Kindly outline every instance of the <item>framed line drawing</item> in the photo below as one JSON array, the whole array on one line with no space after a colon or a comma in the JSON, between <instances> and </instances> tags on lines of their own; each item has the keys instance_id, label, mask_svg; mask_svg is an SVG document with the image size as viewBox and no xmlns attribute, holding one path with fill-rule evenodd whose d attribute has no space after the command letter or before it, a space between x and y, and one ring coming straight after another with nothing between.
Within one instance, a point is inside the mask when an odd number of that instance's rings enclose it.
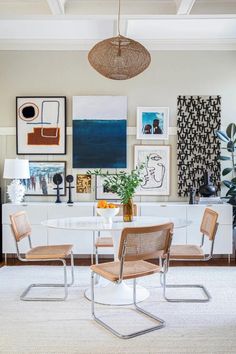
<instances>
[{"instance_id":1,"label":"framed line drawing","mask_svg":"<svg viewBox=\"0 0 236 354\"><path fill-rule=\"evenodd\" d=\"M134 166L144 163L144 169L142 175L143 182L141 184L136 193L136 195L170 195L170 145L136 145L134 153Z\"/></svg>"},{"instance_id":2,"label":"framed line drawing","mask_svg":"<svg viewBox=\"0 0 236 354\"><path fill-rule=\"evenodd\" d=\"M56 174L61 174L63 181L60 187L63 189L59 192L61 196L66 195L65 181L66 171L66 161L29 161L30 175L30 179L23 180L23 184L25 185L26 191L25 196L52 196L56 195L56 190L54 189L56 186L53 181L53 176Z\"/></svg>"},{"instance_id":3,"label":"framed line drawing","mask_svg":"<svg viewBox=\"0 0 236 354\"><path fill-rule=\"evenodd\" d=\"M49 155L66 154L66 96L23 96L21 97L16 97L16 151L18 155L24 154L31 155Z\"/></svg>"},{"instance_id":4,"label":"framed line drawing","mask_svg":"<svg viewBox=\"0 0 236 354\"><path fill-rule=\"evenodd\" d=\"M169 135L169 107L137 107L137 139L148 140L167 140Z\"/></svg>"},{"instance_id":5,"label":"framed line drawing","mask_svg":"<svg viewBox=\"0 0 236 354\"><path fill-rule=\"evenodd\" d=\"M104 182L105 177L97 175L95 177L95 199L98 200L102 199L107 200L120 200L120 197L115 193L113 193L105 188L103 185L103 180Z\"/></svg>"}]
</instances>

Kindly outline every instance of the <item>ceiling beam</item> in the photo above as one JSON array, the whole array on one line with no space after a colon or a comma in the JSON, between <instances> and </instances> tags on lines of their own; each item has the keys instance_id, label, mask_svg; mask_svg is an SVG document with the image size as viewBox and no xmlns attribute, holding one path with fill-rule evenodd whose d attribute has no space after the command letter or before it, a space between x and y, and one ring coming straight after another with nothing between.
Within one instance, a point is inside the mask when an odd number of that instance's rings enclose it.
<instances>
[{"instance_id":1,"label":"ceiling beam","mask_svg":"<svg viewBox=\"0 0 236 354\"><path fill-rule=\"evenodd\" d=\"M52 14L55 15L64 15L65 13L65 6L66 0L47 0L48 5L50 8Z\"/></svg>"},{"instance_id":2,"label":"ceiling beam","mask_svg":"<svg viewBox=\"0 0 236 354\"><path fill-rule=\"evenodd\" d=\"M175 0L176 5L177 9L177 15L189 15L194 4L196 0Z\"/></svg>"}]
</instances>

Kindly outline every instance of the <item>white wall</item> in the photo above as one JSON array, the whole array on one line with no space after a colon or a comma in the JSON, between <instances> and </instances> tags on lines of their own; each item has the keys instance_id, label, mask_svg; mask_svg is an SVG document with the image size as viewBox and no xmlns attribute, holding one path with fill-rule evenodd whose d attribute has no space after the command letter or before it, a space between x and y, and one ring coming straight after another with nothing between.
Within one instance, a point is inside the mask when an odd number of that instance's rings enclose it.
<instances>
[{"instance_id":1,"label":"white wall","mask_svg":"<svg viewBox=\"0 0 236 354\"><path fill-rule=\"evenodd\" d=\"M179 94L194 95L213 95L218 94L222 96L222 126L226 126L229 122L235 121L236 113L236 52L232 51L164 51L152 53L152 62L150 68L137 77L126 81L115 81L104 78L94 71L88 64L86 52L66 51L0 51L0 134L4 134L3 127L15 127L15 96L22 96L65 95L67 99L67 125L71 127L72 115L72 95L128 95L128 126L136 126L136 106L168 106L170 110L170 126L176 127L176 99ZM160 144L170 144L172 151L171 176L171 196L163 198L152 197L146 198L142 196L142 200L177 200L176 142L176 136L171 136L169 141L160 141ZM9 158L16 157L15 135L0 135L0 172L1 176L5 157ZM68 160L67 173L84 172L81 170L71 170L71 155L72 151L71 136L68 137L67 155L55 156L46 156L46 160ZM133 168L133 144L147 144L147 141L137 141L134 136L128 136L128 168ZM45 156L31 156L30 160L45 160ZM5 181L2 181L2 186L5 186ZM77 199L82 197L77 195Z\"/></svg>"}]
</instances>

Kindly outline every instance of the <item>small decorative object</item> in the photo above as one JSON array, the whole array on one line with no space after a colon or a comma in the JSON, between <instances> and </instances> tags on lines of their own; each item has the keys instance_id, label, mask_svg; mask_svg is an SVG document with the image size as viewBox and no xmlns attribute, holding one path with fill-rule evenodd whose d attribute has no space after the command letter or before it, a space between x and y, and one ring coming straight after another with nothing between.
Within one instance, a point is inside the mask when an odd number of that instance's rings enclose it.
<instances>
[{"instance_id":1,"label":"small decorative object","mask_svg":"<svg viewBox=\"0 0 236 354\"><path fill-rule=\"evenodd\" d=\"M55 96L36 97L30 96L28 97L16 97L16 138L17 154L38 155L43 155L48 154L52 155L59 154L66 154L66 97L62 96L54 97Z\"/></svg>"},{"instance_id":2,"label":"small decorative object","mask_svg":"<svg viewBox=\"0 0 236 354\"><path fill-rule=\"evenodd\" d=\"M66 165L66 161L30 161L29 163L30 175L30 179L24 181L26 188L26 195L33 196L56 196L56 189L54 189L53 176L56 174L60 174L63 182L61 186L62 187L60 195L65 195L66 193L65 185Z\"/></svg>"},{"instance_id":3,"label":"small decorative object","mask_svg":"<svg viewBox=\"0 0 236 354\"><path fill-rule=\"evenodd\" d=\"M127 155L126 153L127 125L127 96L75 96L73 99L73 168L125 168Z\"/></svg>"},{"instance_id":4,"label":"small decorative object","mask_svg":"<svg viewBox=\"0 0 236 354\"><path fill-rule=\"evenodd\" d=\"M76 193L85 193L87 194L91 193L91 176L84 174L77 174L76 177Z\"/></svg>"},{"instance_id":5,"label":"small decorative object","mask_svg":"<svg viewBox=\"0 0 236 354\"><path fill-rule=\"evenodd\" d=\"M71 175L67 175L66 178L66 180L69 184L70 185L65 188L68 188L69 193L69 197L67 203L68 204L73 204L71 190L73 190L71 189L75 187L71 186L71 184L74 180L73 176Z\"/></svg>"},{"instance_id":6,"label":"small decorative object","mask_svg":"<svg viewBox=\"0 0 236 354\"><path fill-rule=\"evenodd\" d=\"M199 191L200 195L202 195L204 197L209 197L215 195L216 195L216 188L210 180L210 177L208 171L205 171L203 176L204 184L200 186Z\"/></svg>"},{"instance_id":7,"label":"small decorative object","mask_svg":"<svg viewBox=\"0 0 236 354\"><path fill-rule=\"evenodd\" d=\"M192 187L190 187L189 194L189 204L195 204L195 189Z\"/></svg>"},{"instance_id":8,"label":"small decorative object","mask_svg":"<svg viewBox=\"0 0 236 354\"><path fill-rule=\"evenodd\" d=\"M5 159L4 165L4 169L3 178L6 179L13 179L13 180L9 186L8 184L7 193L9 197L9 198L12 203L18 204L22 201L25 194L25 190L24 181L28 180L30 177L29 166L29 162L28 160L18 159ZM23 180L23 183L21 183L21 180Z\"/></svg>"},{"instance_id":9,"label":"small decorative object","mask_svg":"<svg viewBox=\"0 0 236 354\"><path fill-rule=\"evenodd\" d=\"M136 191L139 186L143 181L142 176L142 170L144 169L144 165L142 163L129 173L128 172L120 171L119 173L110 175L109 173L102 173L101 170L95 170L94 172L88 171L87 174L92 175L101 176L105 178L103 184L106 189L112 192L117 194L120 198L123 205L123 217L124 221L133 221L133 207L131 207L133 197Z\"/></svg>"},{"instance_id":10,"label":"small decorative object","mask_svg":"<svg viewBox=\"0 0 236 354\"><path fill-rule=\"evenodd\" d=\"M168 139L169 117L169 107L137 107L137 139L154 140L161 140Z\"/></svg>"},{"instance_id":11,"label":"small decorative object","mask_svg":"<svg viewBox=\"0 0 236 354\"><path fill-rule=\"evenodd\" d=\"M134 156L135 166L144 165L142 172L142 181L139 186L136 193L138 195L169 195L170 173L170 146L166 145L162 146L158 145L136 145L135 148L135 152Z\"/></svg>"},{"instance_id":12,"label":"small decorative object","mask_svg":"<svg viewBox=\"0 0 236 354\"><path fill-rule=\"evenodd\" d=\"M144 71L149 65L151 61L151 57L150 54L145 47L138 42L126 37L122 36L120 33L120 0L119 0L118 21L117 19L118 27L118 36L106 39L96 44L90 51L88 55L88 59L91 66L99 73L107 78L115 80L124 80L129 79L136 76Z\"/></svg>"},{"instance_id":13,"label":"small decorative object","mask_svg":"<svg viewBox=\"0 0 236 354\"><path fill-rule=\"evenodd\" d=\"M196 189L195 197L194 204L199 204L200 194L199 196L199 191L200 190Z\"/></svg>"},{"instance_id":14,"label":"small decorative object","mask_svg":"<svg viewBox=\"0 0 236 354\"><path fill-rule=\"evenodd\" d=\"M61 203L60 196L60 190L61 190L63 189L59 187L63 180L61 174L56 174L53 176L53 180L54 184L56 184L57 187L53 189L55 189L57 194L57 198L55 202L56 203Z\"/></svg>"},{"instance_id":15,"label":"small decorative object","mask_svg":"<svg viewBox=\"0 0 236 354\"><path fill-rule=\"evenodd\" d=\"M119 213L119 207L117 207L113 204L111 203L107 203L107 201L105 200L100 200L97 205L96 211L97 213L98 214L104 218L105 222L111 224L112 222L112 218Z\"/></svg>"}]
</instances>

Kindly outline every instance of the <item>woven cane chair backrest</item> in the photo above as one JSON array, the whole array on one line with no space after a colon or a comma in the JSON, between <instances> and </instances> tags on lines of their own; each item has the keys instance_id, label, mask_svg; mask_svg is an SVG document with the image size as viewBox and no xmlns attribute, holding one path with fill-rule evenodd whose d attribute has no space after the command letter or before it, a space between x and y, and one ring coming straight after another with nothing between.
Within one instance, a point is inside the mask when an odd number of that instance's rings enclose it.
<instances>
[{"instance_id":1,"label":"woven cane chair backrest","mask_svg":"<svg viewBox=\"0 0 236 354\"><path fill-rule=\"evenodd\" d=\"M173 223L166 223L168 224L156 225L158 226L145 227L127 228L123 229L121 236L118 256L121 261L124 248L125 246L125 251L124 260L128 261L141 260L151 259L166 255L168 253L172 238L173 230Z\"/></svg>"},{"instance_id":2,"label":"woven cane chair backrest","mask_svg":"<svg viewBox=\"0 0 236 354\"><path fill-rule=\"evenodd\" d=\"M15 214L10 215L11 224L13 233L16 240L18 242L24 238L25 237L30 236L31 232L31 226L29 222L27 214L25 211L20 211L22 212L13 213Z\"/></svg>"},{"instance_id":3,"label":"woven cane chair backrest","mask_svg":"<svg viewBox=\"0 0 236 354\"><path fill-rule=\"evenodd\" d=\"M218 213L209 208L206 208L203 216L200 228L201 233L205 235L212 241L214 240L217 228L217 225Z\"/></svg>"}]
</instances>

